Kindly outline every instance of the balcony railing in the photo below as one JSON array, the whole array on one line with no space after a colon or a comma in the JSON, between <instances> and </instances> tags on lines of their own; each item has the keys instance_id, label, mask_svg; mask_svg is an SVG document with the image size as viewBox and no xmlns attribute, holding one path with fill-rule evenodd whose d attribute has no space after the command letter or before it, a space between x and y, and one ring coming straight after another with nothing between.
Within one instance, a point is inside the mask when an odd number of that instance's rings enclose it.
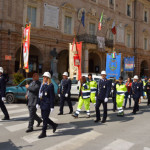
<instances>
[{"instance_id":1,"label":"balcony railing","mask_svg":"<svg viewBox=\"0 0 150 150\"><path fill-rule=\"evenodd\" d=\"M78 41L83 41L85 43L98 44L97 40L97 36L93 35L85 34L81 34L83 35L78 35L77 38ZM107 39L105 39L105 46L109 48L113 48L113 40Z\"/></svg>"},{"instance_id":2,"label":"balcony railing","mask_svg":"<svg viewBox=\"0 0 150 150\"><path fill-rule=\"evenodd\" d=\"M97 44L97 37L95 35L83 34L82 35L78 35L77 37L78 41L82 41L86 43Z\"/></svg>"},{"instance_id":3,"label":"balcony railing","mask_svg":"<svg viewBox=\"0 0 150 150\"><path fill-rule=\"evenodd\" d=\"M113 48L113 40L107 39L105 41L105 46L109 48Z\"/></svg>"}]
</instances>

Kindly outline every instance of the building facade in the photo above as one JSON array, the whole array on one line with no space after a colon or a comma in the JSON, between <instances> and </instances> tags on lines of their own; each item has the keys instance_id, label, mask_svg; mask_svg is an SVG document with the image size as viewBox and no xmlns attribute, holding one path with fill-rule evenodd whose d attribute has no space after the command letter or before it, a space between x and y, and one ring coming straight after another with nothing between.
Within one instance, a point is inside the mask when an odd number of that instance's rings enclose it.
<instances>
[{"instance_id":1,"label":"building facade","mask_svg":"<svg viewBox=\"0 0 150 150\"><path fill-rule=\"evenodd\" d=\"M142 76L145 75L149 76L150 72L150 31L149 33L150 25L150 1L148 0L90 0L23 0L1 0L0 3L0 65L3 66L6 71L11 74L19 70L20 58L22 46L21 44L22 34L22 28L25 24L25 23L30 21L32 23L31 27L30 54L29 58L30 72L38 72L40 73L51 70L54 58L57 65L57 72L61 73L65 71L69 71L69 43L72 43L75 34L78 41L83 41L82 64L82 72L100 73L101 70L105 70L106 64L106 54L112 52L114 47L117 53L122 53L122 67L121 71L124 75L123 68L123 57L135 56L135 74ZM104 12L102 30L98 32L98 22L102 11ZM111 31L113 21L116 25L117 34L113 35ZM81 20L82 12L85 12L85 26L82 25ZM5 55L11 56L11 60L5 60ZM51 54L55 52L55 56Z\"/></svg>"}]
</instances>

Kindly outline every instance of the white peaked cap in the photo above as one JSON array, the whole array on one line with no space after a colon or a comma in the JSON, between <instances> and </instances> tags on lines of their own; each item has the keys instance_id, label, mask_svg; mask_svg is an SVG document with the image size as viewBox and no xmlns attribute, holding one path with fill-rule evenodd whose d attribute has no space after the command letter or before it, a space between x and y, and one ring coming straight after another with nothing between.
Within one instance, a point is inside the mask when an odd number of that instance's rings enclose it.
<instances>
[{"instance_id":1,"label":"white peaked cap","mask_svg":"<svg viewBox=\"0 0 150 150\"><path fill-rule=\"evenodd\" d=\"M51 74L48 72L44 72L43 77L46 77L51 78Z\"/></svg>"},{"instance_id":2,"label":"white peaked cap","mask_svg":"<svg viewBox=\"0 0 150 150\"><path fill-rule=\"evenodd\" d=\"M63 75L68 77L68 73L66 72L64 72Z\"/></svg>"}]
</instances>

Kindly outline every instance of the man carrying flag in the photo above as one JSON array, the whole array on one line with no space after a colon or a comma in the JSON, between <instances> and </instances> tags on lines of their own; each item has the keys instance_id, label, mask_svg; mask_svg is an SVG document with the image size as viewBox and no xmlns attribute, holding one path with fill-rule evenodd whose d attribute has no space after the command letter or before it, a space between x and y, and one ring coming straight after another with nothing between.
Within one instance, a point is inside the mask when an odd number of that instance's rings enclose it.
<instances>
[{"instance_id":1,"label":"man carrying flag","mask_svg":"<svg viewBox=\"0 0 150 150\"><path fill-rule=\"evenodd\" d=\"M103 11L101 14L101 15L98 26L98 27L99 32L102 28L103 15Z\"/></svg>"}]
</instances>

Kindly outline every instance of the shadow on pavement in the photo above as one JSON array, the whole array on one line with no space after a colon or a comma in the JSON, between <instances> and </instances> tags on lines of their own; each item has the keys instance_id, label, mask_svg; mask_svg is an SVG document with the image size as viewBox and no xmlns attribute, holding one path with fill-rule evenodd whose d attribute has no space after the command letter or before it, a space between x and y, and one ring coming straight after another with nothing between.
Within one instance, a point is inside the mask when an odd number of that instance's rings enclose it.
<instances>
[{"instance_id":1,"label":"shadow on pavement","mask_svg":"<svg viewBox=\"0 0 150 150\"><path fill-rule=\"evenodd\" d=\"M20 147L15 146L15 144L9 139L8 141L4 142L0 142L0 149L3 150L19 150L24 147L30 147L33 145L19 146Z\"/></svg>"}]
</instances>

